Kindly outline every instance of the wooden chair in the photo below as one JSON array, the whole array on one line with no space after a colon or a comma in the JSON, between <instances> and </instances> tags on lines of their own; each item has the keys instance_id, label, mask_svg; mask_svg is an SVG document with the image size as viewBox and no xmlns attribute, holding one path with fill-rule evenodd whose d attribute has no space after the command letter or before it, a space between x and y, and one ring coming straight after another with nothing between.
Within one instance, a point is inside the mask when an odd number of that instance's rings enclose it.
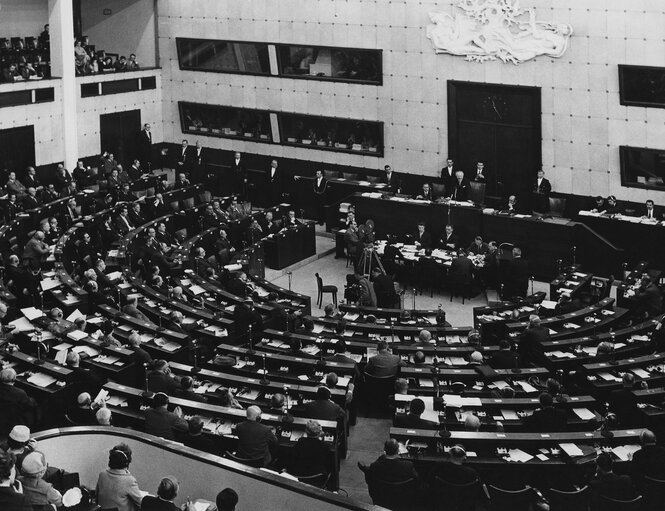
<instances>
[{"instance_id":1,"label":"wooden chair","mask_svg":"<svg viewBox=\"0 0 665 511\"><path fill-rule=\"evenodd\" d=\"M550 505L550 511L588 511L590 504L590 492L588 486L585 486L577 491L567 492L552 488L546 491L545 493Z\"/></svg>"},{"instance_id":2,"label":"wooden chair","mask_svg":"<svg viewBox=\"0 0 665 511\"><path fill-rule=\"evenodd\" d=\"M532 488L526 487L520 490L513 491L500 488L490 484L487 487L487 492L490 502L489 511L530 511L532 505L535 501L536 495Z\"/></svg>"},{"instance_id":3,"label":"wooden chair","mask_svg":"<svg viewBox=\"0 0 665 511\"><path fill-rule=\"evenodd\" d=\"M431 185L432 193L432 197L434 200L445 197L445 184L434 183Z\"/></svg>"},{"instance_id":4,"label":"wooden chair","mask_svg":"<svg viewBox=\"0 0 665 511\"><path fill-rule=\"evenodd\" d=\"M665 503L665 480L659 480L647 476L644 478L643 495L643 511L657 511L661 509Z\"/></svg>"},{"instance_id":5,"label":"wooden chair","mask_svg":"<svg viewBox=\"0 0 665 511\"><path fill-rule=\"evenodd\" d=\"M263 467L264 459L260 458L252 459L254 458L244 458L240 457L229 451L226 451L224 455L227 458L233 461L256 468L260 468Z\"/></svg>"},{"instance_id":6,"label":"wooden chair","mask_svg":"<svg viewBox=\"0 0 665 511\"><path fill-rule=\"evenodd\" d=\"M479 501L482 495L481 484L478 479L466 484L455 484L444 480L438 477L435 477L432 489L432 499L433 505L432 509L439 511L475 511L477 502Z\"/></svg>"},{"instance_id":7,"label":"wooden chair","mask_svg":"<svg viewBox=\"0 0 665 511\"><path fill-rule=\"evenodd\" d=\"M321 309L324 294L329 293L332 295L333 304L337 305L337 296L338 290L337 286L331 285L323 285L322 279L318 273L314 273L317 281L317 291L318 289L317 304L320 310Z\"/></svg>"},{"instance_id":8,"label":"wooden chair","mask_svg":"<svg viewBox=\"0 0 665 511\"><path fill-rule=\"evenodd\" d=\"M642 507L643 497L640 495L633 499L625 501L621 500L617 500L606 496L599 496L598 501L598 511L641 511ZM662 509L663 502L661 501L657 509Z\"/></svg>"},{"instance_id":9,"label":"wooden chair","mask_svg":"<svg viewBox=\"0 0 665 511\"><path fill-rule=\"evenodd\" d=\"M389 396L394 393L394 388L396 377L394 376L377 377L365 372L364 375L364 396L366 405L368 410L383 414L389 412Z\"/></svg>"},{"instance_id":10,"label":"wooden chair","mask_svg":"<svg viewBox=\"0 0 665 511\"><path fill-rule=\"evenodd\" d=\"M397 482L390 482L378 480L373 480L368 483L368 489L374 505L381 506L396 511L403 511L412 510L416 499L416 485L417 481L414 477L408 480Z\"/></svg>"},{"instance_id":11,"label":"wooden chair","mask_svg":"<svg viewBox=\"0 0 665 511\"><path fill-rule=\"evenodd\" d=\"M327 485L330 478L330 474L322 473L316 473L318 474L307 475L303 476L297 475L298 481L307 484L323 489L327 489Z\"/></svg>"}]
</instances>

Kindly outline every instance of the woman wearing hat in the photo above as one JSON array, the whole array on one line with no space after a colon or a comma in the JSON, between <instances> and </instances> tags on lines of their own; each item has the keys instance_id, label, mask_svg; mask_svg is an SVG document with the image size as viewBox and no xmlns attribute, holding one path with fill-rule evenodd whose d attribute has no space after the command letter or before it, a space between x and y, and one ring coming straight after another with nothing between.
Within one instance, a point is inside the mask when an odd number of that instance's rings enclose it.
<instances>
[{"instance_id":1,"label":"woman wearing hat","mask_svg":"<svg viewBox=\"0 0 665 511\"><path fill-rule=\"evenodd\" d=\"M118 511L136 511L140 509L145 492L141 491L136 480L128 468L132 460L132 450L127 444L119 444L111 449L109 453L109 462L107 470L99 474L96 490L97 502L101 508L110 509L117 508Z\"/></svg>"},{"instance_id":2,"label":"woman wearing hat","mask_svg":"<svg viewBox=\"0 0 665 511\"><path fill-rule=\"evenodd\" d=\"M62 496L59 491L52 487L53 485L45 481L43 477L47 469L47 465L44 454L38 451L36 451L27 455L22 463L20 480L23 486L23 491L29 504L35 506L43 506L51 504L59 508L62 504Z\"/></svg>"},{"instance_id":3,"label":"woman wearing hat","mask_svg":"<svg viewBox=\"0 0 665 511\"><path fill-rule=\"evenodd\" d=\"M7 441L0 445L0 450L10 452L15 456L15 463L17 471L20 471L22 463L25 457L36 449L37 443L35 440L30 438L30 429L24 425L17 425L12 428L9 434Z\"/></svg>"}]
</instances>

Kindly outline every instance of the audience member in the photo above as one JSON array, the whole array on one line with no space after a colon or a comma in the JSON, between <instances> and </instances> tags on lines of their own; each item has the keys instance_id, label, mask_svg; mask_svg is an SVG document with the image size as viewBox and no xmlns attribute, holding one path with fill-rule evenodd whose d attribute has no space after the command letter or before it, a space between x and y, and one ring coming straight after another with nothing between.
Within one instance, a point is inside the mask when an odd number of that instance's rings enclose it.
<instances>
[{"instance_id":1,"label":"audience member","mask_svg":"<svg viewBox=\"0 0 665 511\"><path fill-rule=\"evenodd\" d=\"M367 484L372 484L373 481L400 482L419 477L411 460L399 458L399 445L397 440L391 438L384 443L384 453L374 462L369 467L358 461L358 466L364 473Z\"/></svg>"},{"instance_id":2,"label":"audience member","mask_svg":"<svg viewBox=\"0 0 665 511\"><path fill-rule=\"evenodd\" d=\"M121 443L112 448L109 452L108 468L99 474L96 489L97 504L103 509L111 509L115 508L119 511L139 511L144 494L140 489L136 480L129 470L129 466L132 460L132 450L127 444Z\"/></svg>"},{"instance_id":3,"label":"audience member","mask_svg":"<svg viewBox=\"0 0 665 511\"><path fill-rule=\"evenodd\" d=\"M179 482L172 476L161 478L157 491L157 496L147 495L141 500L141 511L196 511L196 505L187 498L186 502L180 507L176 506L173 502L178 495L179 489Z\"/></svg>"},{"instance_id":4,"label":"audience member","mask_svg":"<svg viewBox=\"0 0 665 511\"><path fill-rule=\"evenodd\" d=\"M15 457L13 453L0 450L0 508L4 511L33 511L32 506L23 491L23 487L20 481L16 479L17 473L15 465Z\"/></svg>"},{"instance_id":5,"label":"audience member","mask_svg":"<svg viewBox=\"0 0 665 511\"><path fill-rule=\"evenodd\" d=\"M216 498L216 502L217 511L235 511L239 500L238 494L234 490L230 488L226 488L219 492Z\"/></svg>"},{"instance_id":6,"label":"audience member","mask_svg":"<svg viewBox=\"0 0 665 511\"><path fill-rule=\"evenodd\" d=\"M43 477L46 473L47 469L47 465L45 457L43 453L36 451L27 455L23 461L21 468L21 476L19 479L23 486L23 492L26 496L27 502L34 507L50 505L57 507L62 506L62 496L60 492L53 487L53 485L44 480Z\"/></svg>"},{"instance_id":7,"label":"audience member","mask_svg":"<svg viewBox=\"0 0 665 511\"><path fill-rule=\"evenodd\" d=\"M245 421L237 425L235 433L238 438L237 456L248 459L262 459L264 467L270 464L272 460L271 449L276 448L278 441L272 429L266 425L260 424L261 416L261 409L257 406L251 406L247 409Z\"/></svg>"},{"instance_id":8,"label":"audience member","mask_svg":"<svg viewBox=\"0 0 665 511\"><path fill-rule=\"evenodd\" d=\"M175 407L174 411L168 411L169 398L166 394L158 392L152 398L151 406L144 411L145 423L145 431L150 434L170 440L175 440L175 431L184 432L188 430L188 423L182 416L182 412L180 407Z\"/></svg>"}]
</instances>

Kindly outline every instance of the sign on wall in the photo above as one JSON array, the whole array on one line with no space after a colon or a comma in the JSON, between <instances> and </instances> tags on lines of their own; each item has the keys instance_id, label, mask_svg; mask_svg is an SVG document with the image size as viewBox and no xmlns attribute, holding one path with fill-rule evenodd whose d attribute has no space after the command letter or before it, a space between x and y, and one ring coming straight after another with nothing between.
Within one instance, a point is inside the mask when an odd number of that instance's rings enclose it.
<instances>
[{"instance_id":1,"label":"sign on wall","mask_svg":"<svg viewBox=\"0 0 665 511\"><path fill-rule=\"evenodd\" d=\"M520 0L458 0L454 15L443 12L435 12L429 13L431 24L427 26L427 36L432 42L436 53L446 53L454 55L465 56L467 61L480 62L499 59L505 63L518 64L540 56L561 57L566 51L573 28L568 24L551 22L537 21L535 9L520 9Z\"/></svg>"}]
</instances>

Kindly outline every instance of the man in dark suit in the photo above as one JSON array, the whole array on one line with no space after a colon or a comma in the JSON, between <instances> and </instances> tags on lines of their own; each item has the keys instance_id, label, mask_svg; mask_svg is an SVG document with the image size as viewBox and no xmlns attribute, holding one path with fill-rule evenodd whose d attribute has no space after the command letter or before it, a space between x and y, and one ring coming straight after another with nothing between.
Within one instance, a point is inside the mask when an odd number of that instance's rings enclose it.
<instances>
[{"instance_id":1,"label":"man in dark suit","mask_svg":"<svg viewBox=\"0 0 665 511\"><path fill-rule=\"evenodd\" d=\"M192 448L202 451L214 454L218 451L214 441L207 435L203 435L204 420L199 416L195 416L188 420L188 433L184 439L184 444Z\"/></svg>"},{"instance_id":2,"label":"man in dark suit","mask_svg":"<svg viewBox=\"0 0 665 511\"><path fill-rule=\"evenodd\" d=\"M168 365L168 362L164 360L155 360L152 369L148 371L147 377L149 389L152 392L164 393L168 395L173 395L176 390L180 388L179 379L172 374Z\"/></svg>"},{"instance_id":3,"label":"man in dark suit","mask_svg":"<svg viewBox=\"0 0 665 511\"><path fill-rule=\"evenodd\" d=\"M334 346L335 354L324 359L327 361L345 363L355 364L354 360L346 355L347 344L343 340L339 340Z\"/></svg>"},{"instance_id":4,"label":"man in dark suit","mask_svg":"<svg viewBox=\"0 0 665 511\"><path fill-rule=\"evenodd\" d=\"M398 296L395 290L395 285L393 279L389 276L382 272L380 268L374 267L372 270L372 278L374 289L377 299L377 306L384 308L394 308L397 304L398 300Z\"/></svg>"},{"instance_id":5,"label":"man in dark suit","mask_svg":"<svg viewBox=\"0 0 665 511\"><path fill-rule=\"evenodd\" d=\"M655 207L653 200L650 199L646 201L644 211L642 217L643 219L652 220L661 220L663 217L662 211L658 211Z\"/></svg>"},{"instance_id":6,"label":"man in dark suit","mask_svg":"<svg viewBox=\"0 0 665 511\"><path fill-rule=\"evenodd\" d=\"M528 432L562 432L566 430L567 420L567 416L566 411L555 408L553 397L547 393L543 393L538 397L541 407L535 410L533 414L523 420L524 429Z\"/></svg>"},{"instance_id":7,"label":"man in dark suit","mask_svg":"<svg viewBox=\"0 0 665 511\"><path fill-rule=\"evenodd\" d=\"M638 398L633 394L634 386L634 374L627 372L622 376L622 388L610 392L607 398L610 410L616 414L619 424L623 428L628 428L638 426L641 421L638 412Z\"/></svg>"},{"instance_id":8,"label":"man in dark suit","mask_svg":"<svg viewBox=\"0 0 665 511\"><path fill-rule=\"evenodd\" d=\"M177 150L176 155L176 161L174 167L177 173L187 173L190 169L190 149L188 145L188 141L186 139L182 141L181 147Z\"/></svg>"},{"instance_id":9,"label":"man in dark suit","mask_svg":"<svg viewBox=\"0 0 665 511\"><path fill-rule=\"evenodd\" d=\"M510 369L515 367L516 355L511 349L511 343L506 339L502 339L499 343L499 351L497 352L489 359L488 364L494 369Z\"/></svg>"},{"instance_id":10,"label":"man in dark suit","mask_svg":"<svg viewBox=\"0 0 665 511\"><path fill-rule=\"evenodd\" d=\"M432 248L432 238L430 233L425 230L425 222L419 222L417 226L417 231L414 236L414 240L417 248L420 249L427 249Z\"/></svg>"},{"instance_id":11,"label":"man in dark suit","mask_svg":"<svg viewBox=\"0 0 665 511\"><path fill-rule=\"evenodd\" d=\"M423 400L415 397L409 404L409 412L405 414L399 414L394 416L393 423L394 427L414 429L436 429L439 424L421 418L422 413L425 411L425 404Z\"/></svg>"},{"instance_id":12,"label":"man in dark suit","mask_svg":"<svg viewBox=\"0 0 665 511\"><path fill-rule=\"evenodd\" d=\"M488 253L488 247L487 243L483 242L482 236L476 236L474 240L468 248L467 251L469 254L478 255L484 255Z\"/></svg>"},{"instance_id":13,"label":"man in dark suit","mask_svg":"<svg viewBox=\"0 0 665 511\"><path fill-rule=\"evenodd\" d=\"M399 193L400 187L400 180L397 174L392 169L390 165L385 165L384 168L385 173L383 181L387 184L388 191L392 193Z\"/></svg>"},{"instance_id":14,"label":"man in dark suit","mask_svg":"<svg viewBox=\"0 0 665 511\"><path fill-rule=\"evenodd\" d=\"M549 329L541 325L541 319L536 315L529 316L529 325L520 336L518 344L518 351L523 365L527 365L535 362L542 353L542 342L547 341L550 337Z\"/></svg>"},{"instance_id":15,"label":"man in dark suit","mask_svg":"<svg viewBox=\"0 0 665 511\"><path fill-rule=\"evenodd\" d=\"M458 201L466 201L469 199L470 187L469 180L465 177L463 172L458 169L455 173L455 179L452 183L452 190L451 199Z\"/></svg>"},{"instance_id":16,"label":"man in dark suit","mask_svg":"<svg viewBox=\"0 0 665 511\"><path fill-rule=\"evenodd\" d=\"M270 164L270 167L266 174L266 196L268 200L268 205L272 206L281 203L282 199L282 188L283 184L282 173L278 168L278 161L273 159Z\"/></svg>"},{"instance_id":17,"label":"man in dark suit","mask_svg":"<svg viewBox=\"0 0 665 511\"><path fill-rule=\"evenodd\" d=\"M27 174L23 180L23 183L26 188L34 187L38 191L42 191L44 188L41 183L36 174L36 169L32 166L27 167Z\"/></svg>"},{"instance_id":18,"label":"man in dark suit","mask_svg":"<svg viewBox=\"0 0 665 511\"><path fill-rule=\"evenodd\" d=\"M301 414L304 417L313 419L335 421L336 421L342 425L345 418L345 411L338 405L331 401L331 391L326 387L319 387L316 394L316 398L312 401L304 405Z\"/></svg>"},{"instance_id":19,"label":"man in dark suit","mask_svg":"<svg viewBox=\"0 0 665 511\"><path fill-rule=\"evenodd\" d=\"M659 314L662 310L662 295L660 290L656 284L652 281L650 277L646 275L642 277L639 289L635 296L638 306L636 313L643 316L650 316Z\"/></svg>"},{"instance_id":20,"label":"man in dark suit","mask_svg":"<svg viewBox=\"0 0 665 511\"><path fill-rule=\"evenodd\" d=\"M34 413L37 405L33 399L27 395L25 391L14 386L16 379L16 371L12 368L8 367L0 371L0 408L3 412L0 415L0 435L6 436L14 426L18 424L23 424L31 427L34 421Z\"/></svg>"},{"instance_id":21,"label":"man in dark suit","mask_svg":"<svg viewBox=\"0 0 665 511\"><path fill-rule=\"evenodd\" d=\"M513 259L507 265L507 269L505 278L504 299L519 297L523 298L527 296L529 277L529 271L528 262L522 258L521 248L515 247L512 251Z\"/></svg>"},{"instance_id":22,"label":"man in dark suit","mask_svg":"<svg viewBox=\"0 0 665 511\"><path fill-rule=\"evenodd\" d=\"M150 124L146 123L142 129L139 134L139 146L138 148L139 160L143 162L146 168L150 171L152 167L152 134L150 130L151 128Z\"/></svg>"},{"instance_id":23,"label":"man in dark suit","mask_svg":"<svg viewBox=\"0 0 665 511\"><path fill-rule=\"evenodd\" d=\"M456 289L470 289L473 278L473 263L461 249L458 256L452 259L450 268L448 274L449 280L454 283Z\"/></svg>"},{"instance_id":24,"label":"man in dark suit","mask_svg":"<svg viewBox=\"0 0 665 511\"><path fill-rule=\"evenodd\" d=\"M388 351L388 343L382 340L377 343L377 354L369 359L366 366L365 371L369 374L376 377L394 376L397 374L399 367L404 366L406 363L398 356L393 354Z\"/></svg>"},{"instance_id":25,"label":"man in dark suit","mask_svg":"<svg viewBox=\"0 0 665 511\"><path fill-rule=\"evenodd\" d=\"M36 195L36 189L33 187L28 187L26 195L22 198L22 206L24 211L27 211L38 208L40 206L40 202Z\"/></svg>"},{"instance_id":26,"label":"man in dark suit","mask_svg":"<svg viewBox=\"0 0 665 511\"><path fill-rule=\"evenodd\" d=\"M591 493L592 509L601 509L599 506L599 498L603 496L618 500L631 500L634 496L634 492L631 480L628 475L618 475L613 472L613 461L612 454L608 453L601 453L596 460L596 472L593 478L589 483Z\"/></svg>"},{"instance_id":27,"label":"man in dark suit","mask_svg":"<svg viewBox=\"0 0 665 511\"><path fill-rule=\"evenodd\" d=\"M460 445L454 445L448 453L448 460L437 463L434 467L431 475L432 483L436 484L436 477L446 482L458 485L464 485L469 484L478 479L478 474L473 468L463 465L467 458L465 449Z\"/></svg>"},{"instance_id":28,"label":"man in dark suit","mask_svg":"<svg viewBox=\"0 0 665 511\"><path fill-rule=\"evenodd\" d=\"M431 201L433 198L432 191L430 187L429 183L424 183L422 186L422 190L414 197L417 199L422 200L426 200Z\"/></svg>"},{"instance_id":29,"label":"man in dark suit","mask_svg":"<svg viewBox=\"0 0 665 511\"><path fill-rule=\"evenodd\" d=\"M640 435L641 448L633 454L630 469L632 475L633 481L638 489L642 488L645 476L655 479L661 480L665 480L665 448L661 445L656 445L656 436L651 430L644 430Z\"/></svg>"},{"instance_id":30,"label":"man in dark suit","mask_svg":"<svg viewBox=\"0 0 665 511\"><path fill-rule=\"evenodd\" d=\"M274 234L279 232L280 228L274 220L272 211L267 211L263 219L261 219L260 224L265 235Z\"/></svg>"},{"instance_id":31,"label":"man in dark suit","mask_svg":"<svg viewBox=\"0 0 665 511\"><path fill-rule=\"evenodd\" d=\"M382 455L368 467L360 462L358 462L358 467L364 472L366 481L369 485L375 480L387 482L399 482L408 480L413 478L417 479L418 475L413 464L410 460L400 458L399 453L399 444L397 440L391 438L384 443L384 454Z\"/></svg>"},{"instance_id":32,"label":"man in dark suit","mask_svg":"<svg viewBox=\"0 0 665 511\"><path fill-rule=\"evenodd\" d=\"M118 233L124 236L135 227L131 223L128 216L128 210L127 206L123 206L120 210L119 214L115 221L115 227Z\"/></svg>"},{"instance_id":33,"label":"man in dark suit","mask_svg":"<svg viewBox=\"0 0 665 511\"><path fill-rule=\"evenodd\" d=\"M447 250L456 250L458 245L458 237L455 233L452 225L448 224L445 228L445 232L441 239L439 244L442 249Z\"/></svg>"},{"instance_id":34,"label":"man in dark suit","mask_svg":"<svg viewBox=\"0 0 665 511\"><path fill-rule=\"evenodd\" d=\"M188 423L182 416L182 412L178 406L172 413L167 409L169 402L169 397L161 391L153 395L151 407L144 410L145 422L145 429L146 433L161 437L170 440L175 440L175 431L186 432L188 429Z\"/></svg>"},{"instance_id":35,"label":"man in dark suit","mask_svg":"<svg viewBox=\"0 0 665 511\"><path fill-rule=\"evenodd\" d=\"M506 213L510 215L521 214L522 212L521 204L519 204L517 199L515 195L510 195L508 198L504 208L502 208L501 212Z\"/></svg>"},{"instance_id":36,"label":"man in dark suit","mask_svg":"<svg viewBox=\"0 0 665 511\"><path fill-rule=\"evenodd\" d=\"M141 339L139 334L134 332L128 338L128 347L133 353L131 358L134 364L134 385L138 388L144 388L146 375L146 365L151 363L152 359L149 353L141 347ZM125 311L129 304L122 311L126 313ZM136 308L135 303L132 307Z\"/></svg>"},{"instance_id":37,"label":"man in dark suit","mask_svg":"<svg viewBox=\"0 0 665 511\"><path fill-rule=\"evenodd\" d=\"M231 165L233 183L232 192L238 194L243 201L247 199L247 192L248 180L247 171L241 158L241 152L235 152L233 162ZM222 192L229 192L229 190L222 190L222 180L220 179L218 183L218 189Z\"/></svg>"},{"instance_id":38,"label":"man in dark suit","mask_svg":"<svg viewBox=\"0 0 665 511\"><path fill-rule=\"evenodd\" d=\"M447 158L446 167L441 169L441 179L445 187L445 197L451 197L453 190L453 184L455 180L455 174L456 170L454 167L454 162L451 158Z\"/></svg>"},{"instance_id":39,"label":"man in dark suit","mask_svg":"<svg viewBox=\"0 0 665 511\"><path fill-rule=\"evenodd\" d=\"M271 449L275 449L279 442L272 429L266 425L260 424L261 416L261 409L257 406L249 406L246 412L246 416L247 420L241 423L236 426L235 433L238 438L238 448L236 453L239 457L251 459L256 459L263 458L263 467L268 466L272 459Z\"/></svg>"},{"instance_id":40,"label":"man in dark suit","mask_svg":"<svg viewBox=\"0 0 665 511\"><path fill-rule=\"evenodd\" d=\"M550 182L544 176L544 172L542 169L537 172L537 177L533 186L533 211L536 213L545 213L549 212L549 198L552 190Z\"/></svg>"},{"instance_id":41,"label":"man in dark suit","mask_svg":"<svg viewBox=\"0 0 665 511\"><path fill-rule=\"evenodd\" d=\"M205 156L200 141L197 140L195 146L191 152L190 157L190 166L193 183L200 183L204 182L207 176L207 170Z\"/></svg>"},{"instance_id":42,"label":"man in dark suit","mask_svg":"<svg viewBox=\"0 0 665 511\"><path fill-rule=\"evenodd\" d=\"M477 161L477 165L473 178L472 176L472 181L480 183L487 183L487 177L486 172L484 168L484 163L479 161L478 163Z\"/></svg>"},{"instance_id":43,"label":"man in dark suit","mask_svg":"<svg viewBox=\"0 0 665 511\"><path fill-rule=\"evenodd\" d=\"M315 211L316 219L319 225L323 225L325 220L324 207L326 203L327 180L324 178L322 170L317 170L316 173L313 185L314 199Z\"/></svg>"}]
</instances>

